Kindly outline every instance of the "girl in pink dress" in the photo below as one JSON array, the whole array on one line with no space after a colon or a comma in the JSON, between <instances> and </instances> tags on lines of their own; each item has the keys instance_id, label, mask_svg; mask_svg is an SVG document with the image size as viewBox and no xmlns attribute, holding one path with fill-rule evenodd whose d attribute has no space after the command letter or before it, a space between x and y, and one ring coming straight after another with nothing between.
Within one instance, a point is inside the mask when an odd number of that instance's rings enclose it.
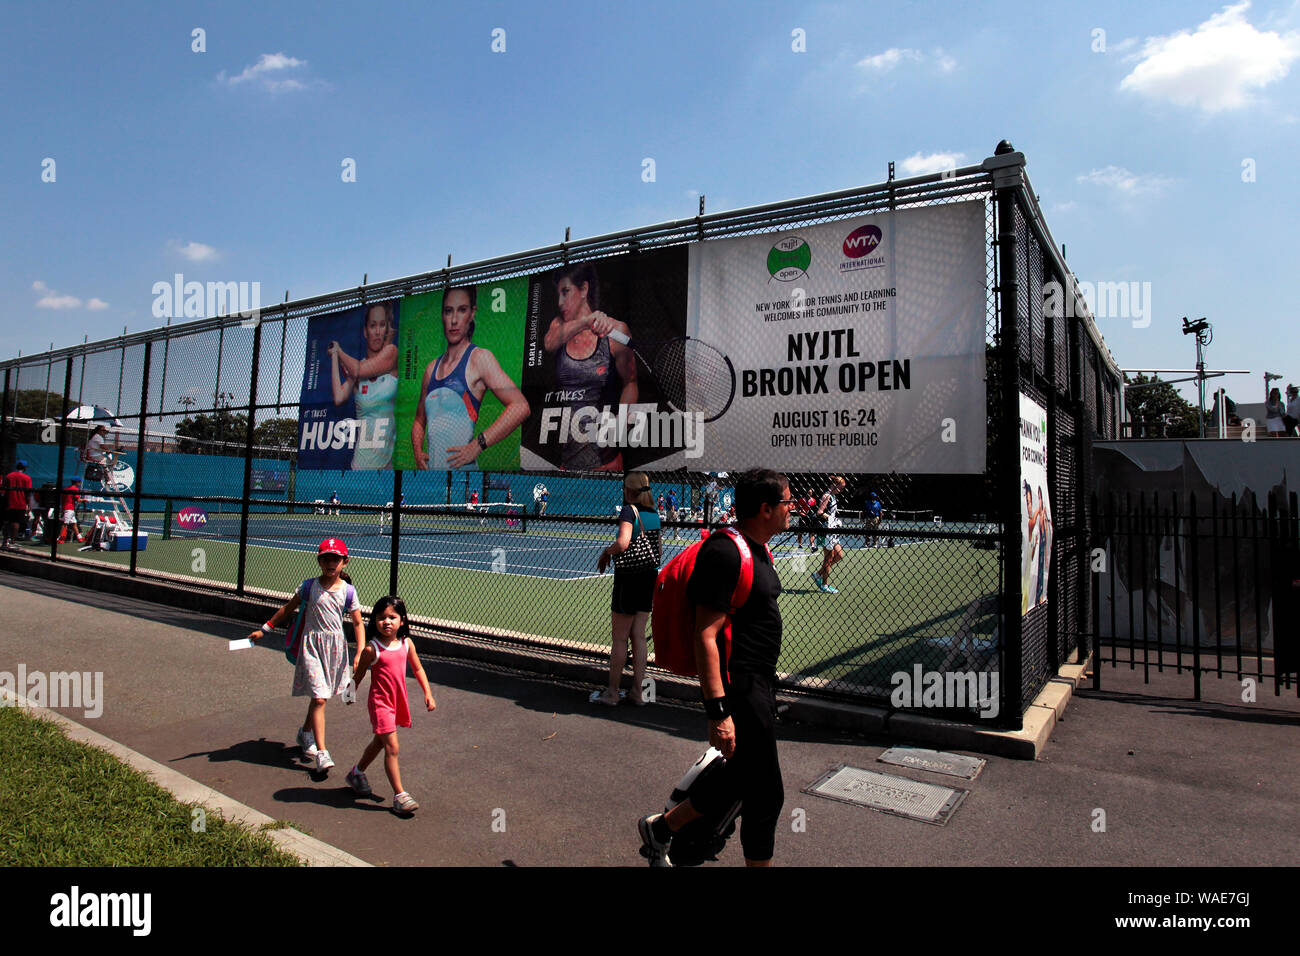
<instances>
[{"instance_id":1,"label":"girl in pink dress","mask_svg":"<svg viewBox=\"0 0 1300 956\"><path fill-rule=\"evenodd\" d=\"M346 776L347 783L360 795L373 793L364 771L381 750L385 752L385 771L394 791L394 810L400 813L413 813L419 805L402 787L398 762L397 727L411 727L406 684L408 662L424 694L426 710L433 711L436 704L417 653L409 637L409 622L405 603L395 596L387 596L376 602L371 615L365 648L360 657L352 680L358 687L367 671L371 673L368 709L375 736L365 749L361 758Z\"/></svg>"}]
</instances>

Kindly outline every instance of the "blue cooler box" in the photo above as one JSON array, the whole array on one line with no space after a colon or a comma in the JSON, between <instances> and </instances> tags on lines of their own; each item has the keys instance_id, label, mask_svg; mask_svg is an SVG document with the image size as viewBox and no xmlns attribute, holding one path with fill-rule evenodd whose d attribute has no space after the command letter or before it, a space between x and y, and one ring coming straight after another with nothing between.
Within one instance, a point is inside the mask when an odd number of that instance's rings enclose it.
<instances>
[{"instance_id":1,"label":"blue cooler box","mask_svg":"<svg viewBox=\"0 0 1300 956\"><path fill-rule=\"evenodd\" d=\"M130 551L132 546L131 539L131 532L113 532L110 539L108 550L113 551ZM134 533L138 539L138 551L147 550L148 538L148 532L138 531Z\"/></svg>"}]
</instances>

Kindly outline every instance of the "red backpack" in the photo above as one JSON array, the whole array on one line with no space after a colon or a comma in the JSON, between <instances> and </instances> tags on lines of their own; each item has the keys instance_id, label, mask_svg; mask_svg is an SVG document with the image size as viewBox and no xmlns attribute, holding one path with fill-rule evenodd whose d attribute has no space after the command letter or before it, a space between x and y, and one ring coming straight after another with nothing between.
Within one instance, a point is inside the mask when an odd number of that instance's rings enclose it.
<instances>
[{"instance_id":1,"label":"red backpack","mask_svg":"<svg viewBox=\"0 0 1300 956\"><path fill-rule=\"evenodd\" d=\"M651 623L656 665L678 675L693 677L698 676L694 645L695 607L687 599L687 588L699 550L705 542L701 541L687 548L668 562L658 575L652 608ZM740 554L740 573L728 612L728 618L748 600L753 582L753 558L748 544L740 532L729 527L716 532L728 535L735 544ZM730 618L722 632L726 658L721 662L725 673L730 653Z\"/></svg>"}]
</instances>

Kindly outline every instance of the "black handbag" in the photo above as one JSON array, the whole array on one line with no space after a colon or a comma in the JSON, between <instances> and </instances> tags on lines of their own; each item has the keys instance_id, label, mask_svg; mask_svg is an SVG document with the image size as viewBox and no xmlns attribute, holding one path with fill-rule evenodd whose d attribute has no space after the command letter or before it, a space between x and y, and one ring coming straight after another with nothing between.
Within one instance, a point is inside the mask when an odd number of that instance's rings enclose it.
<instances>
[{"instance_id":1,"label":"black handbag","mask_svg":"<svg viewBox=\"0 0 1300 956\"><path fill-rule=\"evenodd\" d=\"M658 569L659 557L658 550L641 522L639 511L633 506L634 513L636 517L636 527L640 533L635 534L628 548L613 557L613 563L616 570L628 572L638 572Z\"/></svg>"}]
</instances>

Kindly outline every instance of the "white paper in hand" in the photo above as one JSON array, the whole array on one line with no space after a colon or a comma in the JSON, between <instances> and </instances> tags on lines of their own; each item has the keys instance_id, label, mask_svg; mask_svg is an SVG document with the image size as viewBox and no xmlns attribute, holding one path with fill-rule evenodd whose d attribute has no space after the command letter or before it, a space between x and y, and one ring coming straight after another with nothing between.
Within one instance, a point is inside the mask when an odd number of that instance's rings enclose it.
<instances>
[{"instance_id":1,"label":"white paper in hand","mask_svg":"<svg viewBox=\"0 0 1300 956\"><path fill-rule=\"evenodd\" d=\"M229 649L232 651L243 649L248 649L253 647L253 643L251 639L245 638L246 639L231 640L229 643Z\"/></svg>"}]
</instances>

